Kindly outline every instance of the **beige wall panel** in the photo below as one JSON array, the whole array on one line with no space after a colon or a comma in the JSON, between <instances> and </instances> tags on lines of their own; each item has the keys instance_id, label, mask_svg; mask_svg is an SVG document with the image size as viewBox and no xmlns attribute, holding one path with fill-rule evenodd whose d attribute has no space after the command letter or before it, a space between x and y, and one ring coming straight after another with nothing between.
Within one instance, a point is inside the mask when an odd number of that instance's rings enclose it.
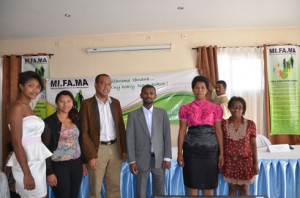
<instances>
[{"instance_id":1,"label":"beige wall panel","mask_svg":"<svg viewBox=\"0 0 300 198\"><path fill-rule=\"evenodd\" d=\"M145 73L150 73L188 69L194 68L196 59L196 51L191 48L206 45L218 45L219 47L242 46L260 46L264 44L285 44L289 43L296 44L300 44L300 29L290 28L292 29L247 29L243 30L239 29L227 30L202 30L167 32L161 32L117 35L91 36L79 37L57 38L26 40L0 41L0 55L44 53L51 53L55 55L50 58L50 74L52 78L67 77L92 77L100 73L107 73L111 75L119 75ZM126 46L145 45L168 44L172 44L172 49L168 51L150 51L128 52L118 52L99 54L87 54L86 48ZM171 125L173 147L177 144L178 125Z\"/></svg>"}]
</instances>

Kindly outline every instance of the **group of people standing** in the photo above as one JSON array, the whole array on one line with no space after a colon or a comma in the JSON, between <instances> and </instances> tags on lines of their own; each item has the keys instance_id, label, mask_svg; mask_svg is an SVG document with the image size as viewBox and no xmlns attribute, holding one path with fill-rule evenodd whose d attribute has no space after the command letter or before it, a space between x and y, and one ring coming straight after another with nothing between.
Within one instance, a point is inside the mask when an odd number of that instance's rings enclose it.
<instances>
[{"instance_id":1,"label":"group of people standing","mask_svg":"<svg viewBox=\"0 0 300 198\"><path fill-rule=\"evenodd\" d=\"M145 85L141 90L140 97L143 103L142 107L129 113L126 130L123 119L119 100L110 96L111 84L111 78L106 73L96 76L94 85L95 89L95 95L82 101L79 113L75 107L76 103L71 92L64 90L58 93L55 100L57 108L56 112L48 117L44 121L35 116L30 106L30 101L35 98L43 89L42 79L34 72L29 71L20 73L18 82L19 94L17 100L10 108L8 123L11 131L14 153L6 165L11 166L16 183L16 191L23 197L47 197L47 184L52 187L55 197L78 197L81 181L84 175L89 174L89 197L100 197L102 183L105 179L105 198L121 198L120 191L121 162L127 160L130 168L130 172L136 176L136 197L145 198L149 173L152 173L152 195L165 195L165 169L171 168L171 136L169 119L166 111L153 106L156 95L156 89L151 85ZM232 115L227 119L223 119L223 111L221 105L215 104L205 99L209 84L208 80L202 76L196 76L192 82L192 89L196 99L189 104L181 106L179 113L178 155L177 162L183 169L184 183L188 188L188 195L198 195L199 189L203 190L204 195L213 195L213 189L217 187L219 170L223 173L225 179L229 184L229 195L235 195L238 188L241 195L247 195L247 186L258 172L256 145L256 131L254 122L243 117L246 110L246 103L242 97L232 97L228 103L228 109ZM217 95L222 95L221 92L217 91Z\"/></svg>"}]
</instances>

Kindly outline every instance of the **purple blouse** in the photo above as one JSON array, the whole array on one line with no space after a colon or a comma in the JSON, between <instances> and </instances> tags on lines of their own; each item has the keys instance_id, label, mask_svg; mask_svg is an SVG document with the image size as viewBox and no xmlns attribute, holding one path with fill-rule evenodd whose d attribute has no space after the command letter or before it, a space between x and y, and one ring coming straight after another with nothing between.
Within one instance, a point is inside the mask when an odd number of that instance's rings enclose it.
<instances>
[{"instance_id":1,"label":"purple blouse","mask_svg":"<svg viewBox=\"0 0 300 198\"><path fill-rule=\"evenodd\" d=\"M179 112L179 120L187 122L188 127L200 125L209 125L213 126L215 122L220 121L222 120L223 112L223 111L220 105L217 105L210 102L206 100L198 101L194 100L194 101L186 105L181 106Z\"/></svg>"}]
</instances>

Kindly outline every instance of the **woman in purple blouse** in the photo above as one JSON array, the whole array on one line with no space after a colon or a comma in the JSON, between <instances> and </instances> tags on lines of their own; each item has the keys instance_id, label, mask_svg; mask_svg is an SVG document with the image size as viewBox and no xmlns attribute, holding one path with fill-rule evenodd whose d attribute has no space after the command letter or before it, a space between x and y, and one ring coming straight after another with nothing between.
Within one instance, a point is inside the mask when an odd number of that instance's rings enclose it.
<instances>
[{"instance_id":1,"label":"woman in purple blouse","mask_svg":"<svg viewBox=\"0 0 300 198\"><path fill-rule=\"evenodd\" d=\"M221 107L206 100L205 97L208 91L209 83L208 79L203 76L196 76L192 82L192 89L195 96L195 100L189 104L181 106L179 113L180 125L178 137L178 155L177 162L183 169L184 184L188 187L188 195L199 195L199 189L203 190L203 195L213 195L213 189L217 187L218 183L218 177L219 169L223 164L224 160L223 153L223 138L221 126L221 122L223 114Z\"/></svg>"}]
</instances>

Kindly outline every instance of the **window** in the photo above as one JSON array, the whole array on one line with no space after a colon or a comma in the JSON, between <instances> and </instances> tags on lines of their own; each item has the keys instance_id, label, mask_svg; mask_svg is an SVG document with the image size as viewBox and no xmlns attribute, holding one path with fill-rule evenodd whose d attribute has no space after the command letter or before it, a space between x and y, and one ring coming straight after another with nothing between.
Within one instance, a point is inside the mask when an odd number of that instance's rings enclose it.
<instances>
[{"instance_id":1,"label":"window","mask_svg":"<svg viewBox=\"0 0 300 198\"><path fill-rule=\"evenodd\" d=\"M246 102L247 106L245 117L252 120L256 123L257 133L261 134L266 135L265 112L264 89L264 75L263 52L263 48L253 47L239 47L235 48L218 48L218 55L219 79L226 81L227 85L227 90L226 92L229 98L233 96L240 96L244 98Z\"/></svg>"}]
</instances>

